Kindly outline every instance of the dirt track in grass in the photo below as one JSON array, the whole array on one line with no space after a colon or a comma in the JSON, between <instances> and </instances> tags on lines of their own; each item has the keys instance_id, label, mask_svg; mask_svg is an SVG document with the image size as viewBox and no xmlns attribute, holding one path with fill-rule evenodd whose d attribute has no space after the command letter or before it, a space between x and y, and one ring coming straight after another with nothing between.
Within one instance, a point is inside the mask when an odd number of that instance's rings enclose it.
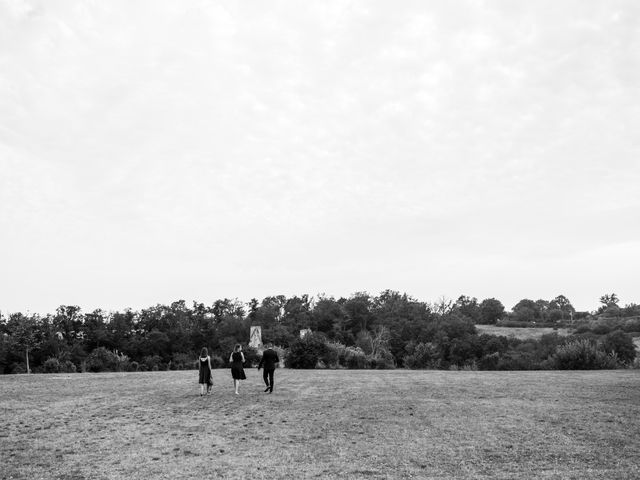
<instances>
[{"instance_id":1,"label":"dirt track in grass","mask_svg":"<svg viewBox=\"0 0 640 480\"><path fill-rule=\"evenodd\" d=\"M2 417L0 448L2 479L82 479L277 478L599 479L640 479L640 371L554 372L343 371L297 371L285 369L276 371L276 390L272 395L264 393L261 375L255 370L247 370L248 380L242 383L240 396L235 397L229 371L215 370L213 395L200 398L195 371L111 374L21 375L0 377L0 410Z\"/></svg>"}]
</instances>

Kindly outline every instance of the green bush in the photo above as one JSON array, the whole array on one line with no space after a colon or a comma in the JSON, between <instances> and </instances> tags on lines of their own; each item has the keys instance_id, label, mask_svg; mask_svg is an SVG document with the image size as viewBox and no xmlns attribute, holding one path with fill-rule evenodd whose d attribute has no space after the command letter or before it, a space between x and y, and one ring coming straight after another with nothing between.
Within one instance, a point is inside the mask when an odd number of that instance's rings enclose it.
<instances>
[{"instance_id":1,"label":"green bush","mask_svg":"<svg viewBox=\"0 0 640 480\"><path fill-rule=\"evenodd\" d=\"M56 373L60 372L60 363L58 359L56 358L48 358L44 363L42 368L44 373Z\"/></svg>"},{"instance_id":2,"label":"green bush","mask_svg":"<svg viewBox=\"0 0 640 480\"><path fill-rule=\"evenodd\" d=\"M89 354L85 361L85 367L87 371L92 372L118 371L119 359L117 355L104 347L98 347Z\"/></svg>"},{"instance_id":3,"label":"green bush","mask_svg":"<svg viewBox=\"0 0 640 480\"><path fill-rule=\"evenodd\" d=\"M423 343L421 342L414 346L409 346L410 353L406 355L403 360L405 367L411 369L417 369L436 368L438 360L439 352L436 346L431 343Z\"/></svg>"},{"instance_id":4,"label":"green bush","mask_svg":"<svg viewBox=\"0 0 640 480\"><path fill-rule=\"evenodd\" d=\"M162 359L159 355L150 355L144 357L143 360L142 365L144 365L144 370L153 371L163 370L165 369L163 364Z\"/></svg>"},{"instance_id":5,"label":"green bush","mask_svg":"<svg viewBox=\"0 0 640 480\"><path fill-rule=\"evenodd\" d=\"M500 359L500 353L496 351L496 352L483 355L478 362L478 368L482 370L496 370L498 366Z\"/></svg>"},{"instance_id":6,"label":"green bush","mask_svg":"<svg viewBox=\"0 0 640 480\"><path fill-rule=\"evenodd\" d=\"M634 343L631 336L621 330L617 330L606 335L602 341L602 348L604 351L616 354L620 362L627 364L632 363L636 357L637 354Z\"/></svg>"},{"instance_id":7,"label":"green bush","mask_svg":"<svg viewBox=\"0 0 640 480\"><path fill-rule=\"evenodd\" d=\"M367 368L368 364L367 356L361 348L353 346L347 346L339 342L328 342L327 345L329 351L324 357L324 363L330 368L362 369Z\"/></svg>"},{"instance_id":8,"label":"green bush","mask_svg":"<svg viewBox=\"0 0 640 480\"><path fill-rule=\"evenodd\" d=\"M212 368L216 369L217 368L221 368L225 367L226 364L224 360L221 356L217 355L210 355L211 363ZM195 365L197 369L198 364L196 359Z\"/></svg>"},{"instance_id":9,"label":"green bush","mask_svg":"<svg viewBox=\"0 0 640 480\"><path fill-rule=\"evenodd\" d=\"M296 340L292 342L288 351L286 361L286 366L290 368L299 369L310 369L315 368L319 361L326 357L329 352L329 348L324 335L317 333L312 333L304 336L304 338Z\"/></svg>"},{"instance_id":10,"label":"green bush","mask_svg":"<svg viewBox=\"0 0 640 480\"><path fill-rule=\"evenodd\" d=\"M371 355L367 357L370 368L377 369L392 369L396 367L394 358L392 354L386 349L381 349L376 356Z\"/></svg>"},{"instance_id":11,"label":"green bush","mask_svg":"<svg viewBox=\"0 0 640 480\"><path fill-rule=\"evenodd\" d=\"M184 353L174 353L171 358L170 367L171 370L188 370L192 369L197 368L197 362L193 360L194 356L190 354Z\"/></svg>"},{"instance_id":12,"label":"green bush","mask_svg":"<svg viewBox=\"0 0 640 480\"><path fill-rule=\"evenodd\" d=\"M640 318L636 318L632 319L625 319L622 325L622 329L626 332L640 332Z\"/></svg>"},{"instance_id":13,"label":"green bush","mask_svg":"<svg viewBox=\"0 0 640 480\"><path fill-rule=\"evenodd\" d=\"M69 360L60 361L59 358L51 357L46 360L42 366L42 373L74 373L76 370L76 366Z\"/></svg>"},{"instance_id":14,"label":"green bush","mask_svg":"<svg viewBox=\"0 0 640 480\"><path fill-rule=\"evenodd\" d=\"M76 365L72 362L69 360L65 360L61 362L60 363L60 372L63 373L75 373L77 369Z\"/></svg>"},{"instance_id":15,"label":"green bush","mask_svg":"<svg viewBox=\"0 0 640 480\"><path fill-rule=\"evenodd\" d=\"M245 367L249 368L252 367L256 367L259 363L261 356L257 349L247 346L242 349L245 359Z\"/></svg>"},{"instance_id":16,"label":"green bush","mask_svg":"<svg viewBox=\"0 0 640 480\"><path fill-rule=\"evenodd\" d=\"M557 347L556 352L550 360L550 366L555 369L572 370L603 369L612 369L618 367L617 356L614 354L608 354L602 350L594 343L586 339L578 339Z\"/></svg>"},{"instance_id":17,"label":"green bush","mask_svg":"<svg viewBox=\"0 0 640 480\"><path fill-rule=\"evenodd\" d=\"M11 373L16 374L22 374L27 373L27 370L26 363L22 362L18 363L16 363L12 365L11 369Z\"/></svg>"},{"instance_id":18,"label":"green bush","mask_svg":"<svg viewBox=\"0 0 640 480\"><path fill-rule=\"evenodd\" d=\"M604 323L598 323L590 330L594 333L598 335L605 335L611 332L612 331L612 327L611 326Z\"/></svg>"},{"instance_id":19,"label":"green bush","mask_svg":"<svg viewBox=\"0 0 640 480\"><path fill-rule=\"evenodd\" d=\"M340 367L340 353L347 347L337 342L327 342L327 349L320 359L320 361L324 364L326 368L331 368L335 369Z\"/></svg>"},{"instance_id":20,"label":"green bush","mask_svg":"<svg viewBox=\"0 0 640 480\"><path fill-rule=\"evenodd\" d=\"M582 324L575 328L574 333L577 334L583 334L591 331L590 327L589 326L585 324Z\"/></svg>"}]
</instances>

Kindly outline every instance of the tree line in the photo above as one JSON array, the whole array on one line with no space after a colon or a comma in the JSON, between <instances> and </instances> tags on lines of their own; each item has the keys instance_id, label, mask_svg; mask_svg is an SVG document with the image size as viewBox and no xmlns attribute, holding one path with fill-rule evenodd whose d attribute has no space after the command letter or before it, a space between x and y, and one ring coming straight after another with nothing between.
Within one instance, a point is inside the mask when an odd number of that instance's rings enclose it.
<instances>
[{"instance_id":1,"label":"tree line","mask_svg":"<svg viewBox=\"0 0 640 480\"><path fill-rule=\"evenodd\" d=\"M442 298L432 303L420 301L404 293L387 290L375 296L365 292L357 292L348 297L276 295L245 303L237 299L220 299L209 305L181 300L140 310L106 312L100 309L85 314L78 306L59 306L54 313L43 315L20 313L0 314L0 372L5 373L122 370L159 370L192 368L201 348L205 345L212 353L215 366L222 366L236 343L246 344L251 326L261 325L263 340L279 347L288 366L296 368L471 368L494 369L562 368L609 368L631 364L635 358L632 335L640 332L640 306L632 304L620 308L617 294L607 294L600 297L601 307L595 312L577 312L565 296L560 295L550 300L520 300L509 313L498 299L492 298L481 300L463 295L456 300ZM523 340L479 333L476 325L482 324L513 326L579 326L583 329L567 337L551 334L536 340ZM588 358L581 367L558 360L569 351L574 356ZM258 354L248 347L246 351L248 363L254 361ZM607 320L609 327L598 330L598 318ZM313 333L300 339L300 331L308 329Z\"/></svg>"}]
</instances>

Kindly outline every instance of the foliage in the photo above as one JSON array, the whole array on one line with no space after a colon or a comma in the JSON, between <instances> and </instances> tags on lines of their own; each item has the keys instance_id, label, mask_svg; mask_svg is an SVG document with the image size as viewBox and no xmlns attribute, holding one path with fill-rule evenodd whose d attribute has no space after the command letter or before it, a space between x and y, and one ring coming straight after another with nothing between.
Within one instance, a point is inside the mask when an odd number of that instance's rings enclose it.
<instances>
[{"instance_id":1,"label":"foliage","mask_svg":"<svg viewBox=\"0 0 640 480\"><path fill-rule=\"evenodd\" d=\"M140 366L140 368L149 371L154 371L165 370L166 366L163 362L162 357L158 355L148 355L143 358L143 362Z\"/></svg>"},{"instance_id":2,"label":"foliage","mask_svg":"<svg viewBox=\"0 0 640 480\"><path fill-rule=\"evenodd\" d=\"M551 359L552 366L557 369L572 370L607 369L612 369L617 367L617 357L614 352L609 354L602 350L593 342L587 339L579 339L568 342L567 344L559 346Z\"/></svg>"},{"instance_id":3,"label":"foliage","mask_svg":"<svg viewBox=\"0 0 640 480\"><path fill-rule=\"evenodd\" d=\"M194 359L197 355L182 353L174 353L171 359L169 368L172 370L188 370L197 368L197 363Z\"/></svg>"},{"instance_id":4,"label":"foliage","mask_svg":"<svg viewBox=\"0 0 640 480\"><path fill-rule=\"evenodd\" d=\"M412 342L406 346L409 353L404 357L404 367L412 369L437 368L440 362L438 348L432 343L421 343L416 344Z\"/></svg>"},{"instance_id":5,"label":"foliage","mask_svg":"<svg viewBox=\"0 0 640 480\"><path fill-rule=\"evenodd\" d=\"M498 321L504 316L505 312L503 304L498 300L494 298L490 298L482 301L479 306L479 310L480 316L479 323L484 324L494 324Z\"/></svg>"},{"instance_id":6,"label":"foliage","mask_svg":"<svg viewBox=\"0 0 640 480\"><path fill-rule=\"evenodd\" d=\"M633 362L637 355L636 349L631 336L621 330L617 330L606 335L602 341L602 348L604 351L614 353L620 361L625 364L629 364Z\"/></svg>"},{"instance_id":7,"label":"foliage","mask_svg":"<svg viewBox=\"0 0 640 480\"><path fill-rule=\"evenodd\" d=\"M322 358L326 358L329 353L329 349L325 336L317 333L312 333L304 336L304 337L293 342L288 350L286 361L286 367L300 369L300 368L309 369L315 368L318 363Z\"/></svg>"},{"instance_id":8,"label":"foliage","mask_svg":"<svg viewBox=\"0 0 640 480\"><path fill-rule=\"evenodd\" d=\"M194 301L192 306L181 300L136 311L106 312L99 309L84 314L77 305L60 305L53 314L41 316L18 313L0 317L0 373L27 371L27 366L37 372L69 371L78 366L84 371L193 369L197 367L195 359L203 346L207 347L215 367L224 366L236 343L246 344L251 325L262 325L263 341L276 343L282 364L304 365L308 368L434 368L529 369L552 368L555 364L551 359L560 343L557 337L518 340L495 336L503 333L489 330L493 335L478 335L476 324L503 326L570 328L597 345L602 351L615 352L620 363L630 365L636 357L628 339L615 332L640 333L640 306L632 303L621 308L616 294L604 295L600 315L576 312L568 298L561 294L550 300L521 299L508 314L499 300L490 297L481 301L471 296L461 295L455 301L442 297L432 305L396 291L386 290L376 296L360 291L346 298L275 295L245 303L233 299L221 299L208 306ZM256 365L259 355L247 347L244 351L248 366ZM319 338L300 342L299 331L308 328Z\"/></svg>"},{"instance_id":9,"label":"foliage","mask_svg":"<svg viewBox=\"0 0 640 480\"><path fill-rule=\"evenodd\" d=\"M247 346L242 349L245 359L245 367L256 367L259 363L261 356L259 352L256 349L249 346Z\"/></svg>"},{"instance_id":10,"label":"foliage","mask_svg":"<svg viewBox=\"0 0 640 480\"><path fill-rule=\"evenodd\" d=\"M221 356L217 355L210 355L211 364L212 368L216 369L217 368L222 368L226 366L226 362L225 361ZM194 364L197 365L197 362Z\"/></svg>"},{"instance_id":11,"label":"foliage","mask_svg":"<svg viewBox=\"0 0 640 480\"><path fill-rule=\"evenodd\" d=\"M87 358L85 364L86 371L94 372L117 371L120 362L117 354L103 347L98 347L92 351Z\"/></svg>"},{"instance_id":12,"label":"foliage","mask_svg":"<svg viewBox=\"0 0 640 480\"><path fill-rule=\"evenodd\" d=\"M335 368L362 369L368 367L368 363L367 356L361 348L354 346L347 346L338 342L329 342L327 344L329 351L325 358L327 361L327 366L330 368ZM337 359L332 362L331 359Z\"/></svg>"}]
</instances>

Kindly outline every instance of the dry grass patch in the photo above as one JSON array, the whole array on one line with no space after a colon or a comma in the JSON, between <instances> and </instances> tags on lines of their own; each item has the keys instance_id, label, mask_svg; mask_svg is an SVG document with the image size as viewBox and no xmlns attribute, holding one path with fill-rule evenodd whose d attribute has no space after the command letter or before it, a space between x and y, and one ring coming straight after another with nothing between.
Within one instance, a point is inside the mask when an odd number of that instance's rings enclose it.
<instances>
[{"instance_id":1,"label":"dry grass patch","mask_svg":"<svg viewBox=\"0 0 640 480\"><path fill-rule=\"evenodd\" d=\"M565 328L559 328L555 329L551 327L504 327L492 325L485 325L477 324L476 328L479 334L486 334L509 337L512 337L523 340L534 339L538 339L546 334L554 333L554 332L561 336L566 336L571 333L569 329Z\"/></svg>"},{"instance_id":2,"label":"dry grass patch","mask_svg":"<svg viewBox=\"0 0 640 480\"><path fill-rule=\"evenodd\" d=\"M204 476L223 478L334 478L585 479L640 478L640 377L637 371L563 372L313 371L278 370L274 395L264 394L260 375L251 369L238 397L234 396L229 371L214 371L214 395L199 397L195 371L115 374L27 375L0 377L3 420L0 442L2 457L2 479L18 478L99 479L171 479Z\"/></svg>"}]
</instances>

